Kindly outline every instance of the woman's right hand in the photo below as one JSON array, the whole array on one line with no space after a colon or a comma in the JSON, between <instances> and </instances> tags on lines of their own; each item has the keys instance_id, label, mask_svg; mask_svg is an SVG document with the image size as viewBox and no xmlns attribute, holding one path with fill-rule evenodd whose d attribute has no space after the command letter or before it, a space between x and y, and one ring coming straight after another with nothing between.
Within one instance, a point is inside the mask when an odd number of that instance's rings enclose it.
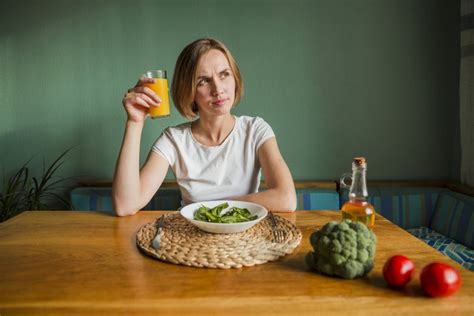
<instances>
[{"instance_id":1,"label":"woman's right hand","mask_svg":"<svg viewBox=\"0 0 474 316\"><path fill-rule=\"evenodd\" d=\"M146 118L149 114L149 108L153 106L159 106L162 100L157 96L155 92L149 88L144 85L148 83L153 83L157 80L153 78L141 77L133 88L129 89L123 98L122 103L126 111L128 121L143 123Z\"/></svg>"}]
</instances>

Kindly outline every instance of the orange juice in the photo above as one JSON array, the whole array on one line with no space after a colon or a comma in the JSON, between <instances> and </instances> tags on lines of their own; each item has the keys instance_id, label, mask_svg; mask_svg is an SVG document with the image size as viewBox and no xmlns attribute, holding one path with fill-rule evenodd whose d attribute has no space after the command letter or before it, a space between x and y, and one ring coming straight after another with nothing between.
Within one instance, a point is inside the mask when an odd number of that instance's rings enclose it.
<instances>
[{"instance_id":1,"label":"orange juice","mask_svg":"<svg viewBox=\"0 0 474 316\"><path fill-rule=\"evenodd\" d=\"M158 96L161 100L159 107L151 106L149 112L151 118L164 117L170 115L169 94L168 87L168 83L167 79L159 78L155 78L155 83L149 84L145 84L145 86L153 90Z\"/></svg>"}]
</instances>

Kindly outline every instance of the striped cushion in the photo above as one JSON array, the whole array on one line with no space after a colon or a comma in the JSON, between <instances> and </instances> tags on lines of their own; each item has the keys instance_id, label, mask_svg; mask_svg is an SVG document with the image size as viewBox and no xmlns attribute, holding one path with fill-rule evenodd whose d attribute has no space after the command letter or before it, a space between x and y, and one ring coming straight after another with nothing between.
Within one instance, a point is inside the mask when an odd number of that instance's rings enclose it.
<instances>
[{"instance_id":1,"label":"striped cushion","mask_svg":"<svg viewBox=\"0 0 474 316\"><path fill-rule=\"evenodd\" d=\"M369 201L374 207L377 212L394 223L405 229L423 226L429 226L439 194L447 189L438 188L402 187L369 187ZM344 190L341 195L341 207L348 199L348 191Z\"/></svg>"},{"instance_id":2,"label":"striped cushion","mask_svg":"<svg viewBox=\"0 0 474 316\"><path fill-rule=\"evenodd\" d=\"M436 231L452 238L472 249L474 246L474 198L454 192L447 192L440 195L430 227Z\"/></svg>"},{"instance_id":3,"label":"striped cushion","mask_svg":"<svg viewBox=\"0 0 474 316\"><path fill-rule=\"evenodd\" d=\"M111 195L111 188L93 187L80 187L72 190L70 194L72 210L83 210L102 211L110 213L114 213L113 211Z\"/></svg>"},{"instance_id":4,"label":"striped cushion","mask_svg":"<svg viewBox=\"0 0 474 316\"><path fill-rule=\"evenodd\" d=\"M181 194L179 188L160 188L148 205L143 209L148 210L175 210L179 209L182 205L181 204Z\"/></svg>"},{"instance_id":5,"label":"striped cushion","mask_svg":"<svg viewBox=\"0 0 474 316\"><path fill-rule=\"evenodd\" d=\"M324 189L296 189L297 199L297 210L339 210L339 195L336 190Z\"/></svg>"},{"instance_id":6,"label":"striped cushion","mask_svg":"<svg viewBox=\"0 0 474 316\"><path fill-rule=\"evenodd\" d=\"M70 193L71 201L73 211L74 210L88 210L108 212L109 213L114 214L112 203L111 193L112 189L109 187L81 187L73 189ZM160 188L152 199L142 210L177 210L181 205L181 196L178 188Z\"/></svg>"},{"instance_id":7,"label":"striped cushion","mask_svg":"<svg viewBox=\"0 0 474 316\"><path fill-rule=\"evenodd\" d=\"M474 272L474 251L450 238L443 235L429 228L425 227L419 227L421 228L409 229L408 232L409 232L418 238L422 240L445 255L449 257L460 264L464 267Z\"/></svg>"}]
</instances>

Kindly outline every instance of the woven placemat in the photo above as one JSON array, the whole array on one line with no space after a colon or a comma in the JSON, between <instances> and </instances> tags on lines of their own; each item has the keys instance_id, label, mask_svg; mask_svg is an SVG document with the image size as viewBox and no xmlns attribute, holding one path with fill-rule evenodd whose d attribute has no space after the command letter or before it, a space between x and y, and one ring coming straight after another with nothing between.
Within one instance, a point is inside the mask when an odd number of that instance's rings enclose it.
<instances>
[{"instance_id":1,"label":"woven placemat","mask_svg":"<svg viewBox=\"0 0 474 316\"><path fill-rule=\"evenodd\" d=\"M273 234L270 219L266 218L254 226L240 233L226 234L213 234L201 230L184 219L179 213L165 215L164 226L161 235L161 247L156 251L151 244L157 232L157 222L153 221L141 227L136 235L137 245L140 250L151 257L164 261L188 266L225 269L232 268L240 268L244 266L251 266L276 260L280 257L291 253L299 244L302 238L302 233L294 224L275 214L278 228L284 230L286 237L283 242L277 243L273 241Z\"/></svg>"}]
</instances>

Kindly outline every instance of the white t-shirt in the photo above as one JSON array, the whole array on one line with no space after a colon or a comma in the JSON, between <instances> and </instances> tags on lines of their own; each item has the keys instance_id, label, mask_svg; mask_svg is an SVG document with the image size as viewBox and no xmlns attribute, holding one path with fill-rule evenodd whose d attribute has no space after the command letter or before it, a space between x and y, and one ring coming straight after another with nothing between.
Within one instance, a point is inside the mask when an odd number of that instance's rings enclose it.
<instances>
[{"instance_id":1,"label":"white t-shirt","mask_svg":"<svg viewBox=\"0 0 474 316\"><path fill-rule=\"evenodd\" d=\"M174 127L166 128L152 147L152 151L159 154L168 161L179 185L184 205L196 202L223 199L257 192L260 181L261 167L258 160L257 151L264 142L275 135L270 125L261 118L257 117L242 116L236 117L234 128L222 144L215 146L205 146L198 142L194 137L191 130L191 122L184 123Z\"/></svg>"}]
</instances>

